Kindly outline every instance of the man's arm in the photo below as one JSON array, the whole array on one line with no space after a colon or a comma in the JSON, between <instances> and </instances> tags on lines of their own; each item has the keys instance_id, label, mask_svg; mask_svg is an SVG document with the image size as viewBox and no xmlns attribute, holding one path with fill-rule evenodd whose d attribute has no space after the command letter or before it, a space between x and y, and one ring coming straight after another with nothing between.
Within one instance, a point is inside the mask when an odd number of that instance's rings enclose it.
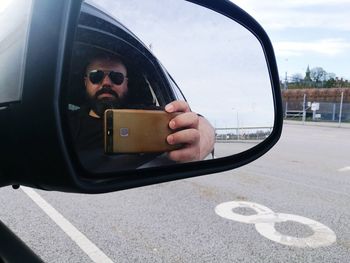
<instances>
[{"instance_id":1,"label":"man's arm","mask_svg":"<svg viewBox=\"0 0 350 263\"><path fill-rule=\"evenodd\" d=\"M204 118L191 111L187 102L183 101L174 101L166 106L165 109L168 113L174 112L178 112L182 113L178 115L169 122L169 127L176 132L168 136L167 140L169 144L184 144L183 148L169 152L169 158L175 161L182 162L195 161L202 160L210 154L214 147L215 137L215 133L214 129L208 121Z\"/></svg>"},{"instance_id":2,"label":"man's arm","mask_svg":"<svg viewBox=\"0 0 350 263\"><path fill-rule=\"evenodd\" d=\"M201 134L200 137L200 160L202 160L206 158L209 154L213 153L214 149L215 139L215 130L208 120L201 116L199 116L199 125L198 129Z\"/></svg>"}]
</instances>

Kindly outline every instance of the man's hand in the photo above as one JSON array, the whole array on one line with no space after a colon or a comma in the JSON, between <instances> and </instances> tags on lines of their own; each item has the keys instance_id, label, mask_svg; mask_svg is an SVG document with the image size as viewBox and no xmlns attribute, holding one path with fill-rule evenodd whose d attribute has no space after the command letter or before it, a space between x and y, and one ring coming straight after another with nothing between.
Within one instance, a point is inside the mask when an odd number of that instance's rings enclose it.
<instances>
[{"instance_id":1,"label":"man's hand","mask_svg":"<svg viewBox=\"0 0 350 263\"><path fill-rule=\"evenodd\" d=\"M213 149L215 136L214 128L210 125L208 121L191 111L187 102L183 101L173 101L165 107L165 110L170 113L177 112L182 113L173 118L169 123L169 127L175 132L167 137L167 142L172 145L175 144L182 144L185 146L180 149L169 152L169 158L175 161L182 162L196 161L204 159Z\"/></svg>"}]
</instances>

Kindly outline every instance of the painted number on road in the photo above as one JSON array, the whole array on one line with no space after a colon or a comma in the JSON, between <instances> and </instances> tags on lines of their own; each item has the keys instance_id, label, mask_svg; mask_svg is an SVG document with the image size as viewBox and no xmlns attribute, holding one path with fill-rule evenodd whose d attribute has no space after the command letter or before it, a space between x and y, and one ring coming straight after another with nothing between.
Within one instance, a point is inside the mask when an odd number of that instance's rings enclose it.
<instances>
[{"instance_id":1,"label":"painted number on road","mask_svg":"<svg viewBox=\"0 0 350 263\"><path fill-rule=\"evenodd\" d=\"M257 231L263 236L271 240L288 246L305 247L317 248L318 247L328 246L332 244L336 241L336 235L330 228L314 220L304 217L292 214L276 213L264 206L256 203L240 201L233 201L220 204L215 208L215 212L220 216L224 218L243 223L254 224ZM287 222L288 221L297 222L306 225L312 229L314 233L310 236L303 238L299 238L282 234L275 229L275 223ZM255 210L256 214L248 216L236 213L232 210L238 208L249 208Z\"/></svg>"}]
</instances>

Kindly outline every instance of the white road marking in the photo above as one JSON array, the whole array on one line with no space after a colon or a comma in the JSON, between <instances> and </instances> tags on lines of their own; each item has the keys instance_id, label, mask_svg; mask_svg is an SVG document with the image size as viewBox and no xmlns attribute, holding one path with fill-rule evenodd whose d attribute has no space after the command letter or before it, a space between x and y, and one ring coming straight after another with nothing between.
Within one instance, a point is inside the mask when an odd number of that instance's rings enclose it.
<instances>
[{"instance_id":1,"label":"white road marking","mask_svg":"<svg viewBox=\"0 0 350 263\"><path fill-rule=\"evenodd\" d=\"M260 223L261 221L262 215L269 216L271 216L271 218L274 218L273 214L275 213L270 209L266 207L259 204L248 202L241 201L235 202L237 201L231 201L233 202L228 202L222 203L217 206L216 205L215 211L219 216L235 221L241 222L242 223L253 224ZM234 212L232 211L236 208L250 208L256 211L257 213L258 214L248 216L242 215Z\"/></svg>"},{"instance_id":2,"label":"white road marking","mask_svg":"<svg viewBox=\"0 0 350 263\"><path fill-rule=\"evenodd\" d=\"M21 189L41 208L60 228L80 247L90 258L93 262L100 263L100 262L107 263L113 263L113 261L106 255L95 245L83 234L66 219L53 207L46 201L36 192L30 188L21 186Z\"/></svg>"},{"instance_id":3,"label":"white road marking","mask_svg":"<svg viewBox=\"0 0 350 263\"><path fill-rule=\"evenodd\" d=\"M225 218L243 223L254 224L257 231L263 236L271 240L288 246L305 247L315 248L323 246L328 246L336 242L336 235L330 228L314 220L304 217L290 214L276 213L264 206L256 203L240 201L233 201L231 202L227 202L220 204L215 208L215 212L220 216ZM275 223L285 222L291 221L300 223L309 226L314 232L312 235L305 238L299 238L281 234L275 228ZM249 208L254 210L258 214L247 216L233 212L234 208Z\"/></svg>"},{"instance_id":4,"label":"white road marking","mask_svg":"<svg viewBox=\"0 0 350 263\"><path fill-rule=\"evenodd\" d=\"M346 167L343 168L339 169L338 168L338 172L345 172L350 171L350 166Z\"/></svg>"},{"instance_id":5,"label":"white road marking","mask_svg":"<svg viewBox=\"0 0 350 263\"><path fill-rule=\"evenodd\" d=\"M314 220L304 217L290 214L276 213L276 221L280 222L284 222L291 221L303 224L308 226L312 229L314 233L310 236L303 238L299 238L282 234L275 229L275 222L265 223L259 223L255 224L256 230L263 236L271 240L285 245L299 247L307 247L314 248L328 246L332 244L336 241L336 235L331 229L324 225Z\"/></svg>"}]
</instances>

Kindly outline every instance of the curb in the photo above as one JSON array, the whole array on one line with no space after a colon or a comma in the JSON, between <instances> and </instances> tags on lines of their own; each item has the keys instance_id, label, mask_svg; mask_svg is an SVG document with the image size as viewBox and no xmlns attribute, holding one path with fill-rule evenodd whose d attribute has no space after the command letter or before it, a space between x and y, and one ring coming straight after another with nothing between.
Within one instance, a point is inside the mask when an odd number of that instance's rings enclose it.
<instances>
[{"instance_id":1,"label":"curb","mask_svg":"<svg viewBox=\"0 0 350 263\"><path fill-rule=\"evenodd\" d=\"M339 123L329 122L315 122L305 121L304 123L301 121L284 120L283 123L285 124L292 125L296 125L313 126L326 127L339 128L343 128L350 129L350 123L341 123L339 127Z\"/></svg>"}]
</instances>

